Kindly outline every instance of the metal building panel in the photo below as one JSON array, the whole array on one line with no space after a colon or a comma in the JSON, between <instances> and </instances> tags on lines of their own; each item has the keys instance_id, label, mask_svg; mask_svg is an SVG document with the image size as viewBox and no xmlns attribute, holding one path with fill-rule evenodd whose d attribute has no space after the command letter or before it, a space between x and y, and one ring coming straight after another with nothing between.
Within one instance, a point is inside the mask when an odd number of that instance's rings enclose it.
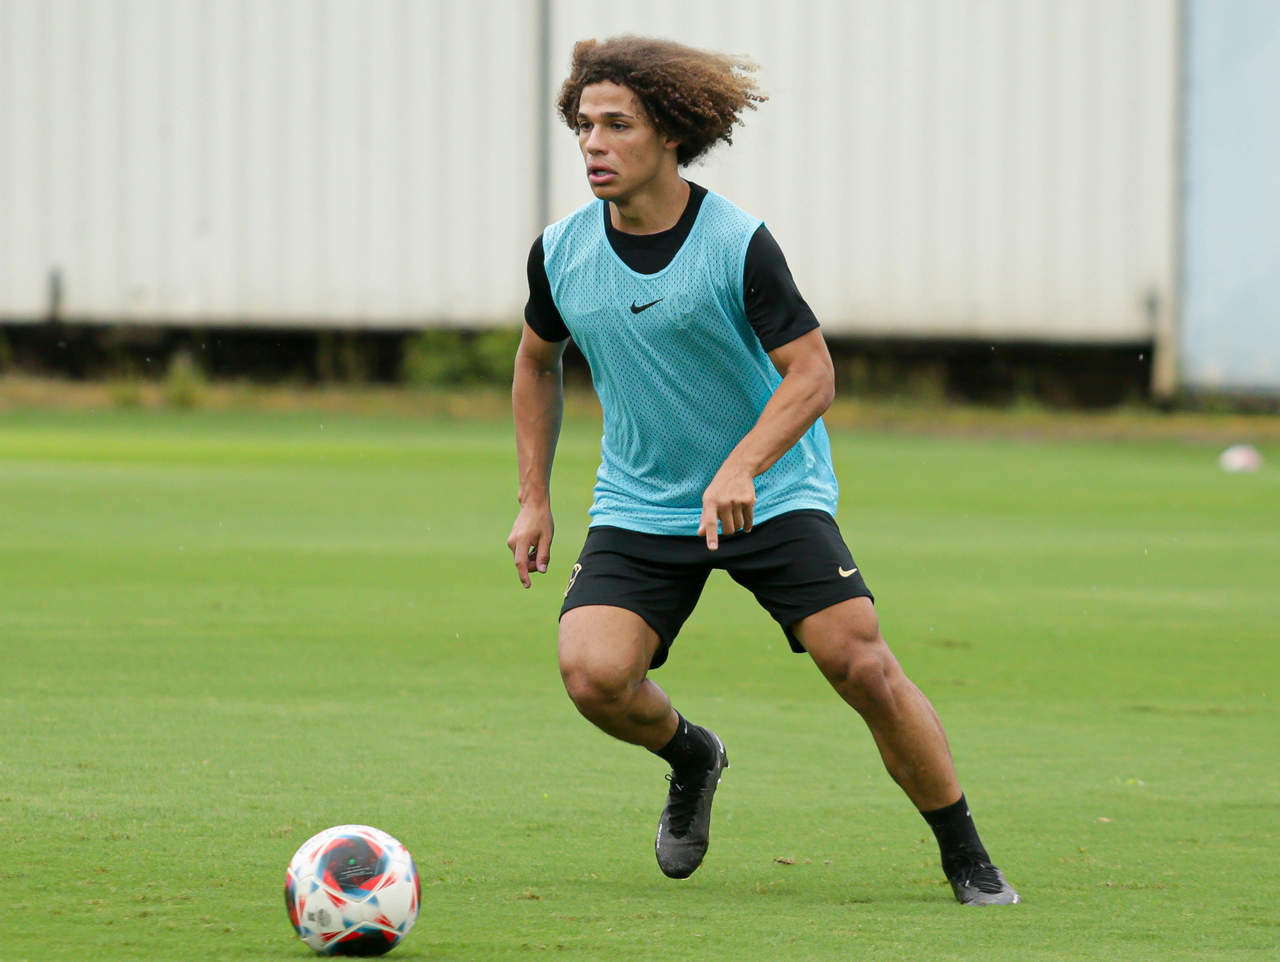
<instances>
[{"instance_id":1,"label":"metal building panel","mask_svg":"<svg viewBox=\"0 0 1280 962\"><path fill-rule=\"evenodd\" d=\"M0 134L3 138L0 159L0 313L39 314L47 301L46 267L42 249L48 246L47 223L42 212L48 207L49 179L35 175L36 167L32 160L44 152L42 117L46 114L47 87L43 67L46 10L36 5L0 0Z\"/></svg>"},{"instance_id":2,"label":"metal building panel","mask_svg":"<svg viewBox=\"0 0 1280 962\"><path fill-rule=\"evenodd\" d=\"M536 75L536 5L520 0L127 0L0 0L0 126L7 142L0 165L0 317L35 319L49 312L49 272L62 276L63 316L88 319L277 324L504 324L519 316L528 239L537 230L536 166L527 155L539 129L528 78Z\"/></svg>"},{"instance_id":3,"label":"metal building panel","mask_svg":"<svg viewBox=\"0 0 1280 962\"><path fill-rule=\"evenodd\" d=\"M1280 116L1280 7L1269 0L1192 0L1188 8L1184 293L1180 342L1181 373L1188 388L1280 396L1280 130L1274 121Z\"/></svg>"},{"instance_id":4,"label":"metal building panel","mask_svg":"<svg viewBox=\"0 0 1280 962\"><path fill-rule=\"evenodd\" d=\"M1142 341L1151 335L1150 303L1167 312L1171 297L1174 0L802 0L782 8L766 0L659 0L627 6L591 0L416 0L0 0L0 119L11 149L0 153L0 314L36 318L48 311L51 269L60 272L66 317L253 323L486 324L514 319L524 298L523 262L542 208L561 215L588 198L573 136L551 117L554 89L539 90L538 12L549 8L552 88L562 78L574 38L630 31L656 33L757 58L770 100L691 176L765 217L787 252L801 286L830 330L885 335ZM540 197L539 146L544 123L551 126L550 197Z\"/></svg>"},{"instance_id":5,"label":"metal building panel","mask_svg":"<svg viewBox=\"0 0 1280 962\"><path fill-rule=\"evenodd\" d=\"M1172 309L1176 7L1173 0L969 0L805 0L781 8L765 0L690 5L679 0L652 0L641 7L590 0L555 0L552 37L556 82L564 76L574 39L632 32L666 36L699 46L749 54L762 65L761 82L771 100L747 117L731 148L720 148L687 175L764 217L786 251L797 280L830 331L881 335L1119 342L1150 340L1154 313ZM589 198L573 136L560 127L554 138L552 213L564 214Z\"/></svg>"}]
</instances>

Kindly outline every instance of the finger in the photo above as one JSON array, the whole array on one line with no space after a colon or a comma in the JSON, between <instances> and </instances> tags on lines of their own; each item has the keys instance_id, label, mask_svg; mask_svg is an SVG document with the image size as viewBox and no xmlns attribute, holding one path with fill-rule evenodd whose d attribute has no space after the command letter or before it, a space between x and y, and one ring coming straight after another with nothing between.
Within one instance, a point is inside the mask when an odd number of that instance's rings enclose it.
<instances>
[{"instance_id":1,"label":"finger","mask_svg":"<svg viewBox=\"0 0 1280 962\"><path fill-rule=\"evenodd\" d=\"M527 588L531 586L529 571L530 552L534 546L518 541L513 548L514 562L519 579L523 587Z\"/></svg>"},{"instance_id":2,"label":"finger","mask_svg":"<svg viewBox=\"0 0 1280 962\"><path fill-rule=\"evenodd\" d=\"M727 536L737 532L738 526L735 520L733 505L725 505L720 508L719 515L722 533Z\"/></svg>"},{"instance_id":3,"label":"finger","mask_svg":"<svg viewBox=\"0 0 1280 962\"><path fill-rule=\"evenodd\" d=\"M704 506L697 534L701 536L705 535L706 543L708 550L714 551L718 549L718 542L717 519L710 512L708 506Z\"/></svg>"},{"instance_id":4,"label":"finger","mask_svg":"<svg viewBox=\"0 0 1280 962\"><path fill-rule=\"evenodd\" d=\"M535 562L537 570L541 573L546 573L549 567L550 555L550 539L544 539L540 541L540 546L535 553Z\"/></svg>"},{"instance_id":5,"label":"finger","mask_svg":"<svg viewBox=\"0 0 1280 962\"><path fill-rule=\"evenodd\" d=\"M748 504L744 506L743 513L744 517L743 532L751 532L753 525L753 515L754 513L752 504Z\"/></svg>"}]
</instances>

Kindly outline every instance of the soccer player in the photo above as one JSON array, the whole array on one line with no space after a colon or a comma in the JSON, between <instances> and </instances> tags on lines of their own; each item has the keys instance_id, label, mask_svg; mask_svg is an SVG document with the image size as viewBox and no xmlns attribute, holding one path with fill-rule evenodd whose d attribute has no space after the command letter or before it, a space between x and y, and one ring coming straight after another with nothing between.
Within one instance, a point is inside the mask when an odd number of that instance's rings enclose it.
<instances>
[{"instance_id":1,"label":"soccer player","mask_svg":"<svg viewBox=\"0 0 1280 962\"><path fill-rule=\"evenodd\" d=\"M670 787L654 844L660 869L669 877L686 878L699 867L707 849L713 796L729 759L719 736L683 718L648 673L664 663L711 570L724 569L774 617L795 652L807 652L840 696L863 717L890 773L935 832L953 893L964 904L1009 904L1020 900L983 847L960 788L944 732L928 700L906 676L881 635L871 594L836 524L837 484L822 415L834 397L833 366L817 321L794 283L782 252L764 224L720 196L682 178L679 170L731 135L744 110L763 102L748 62L666 41L624 37L578 42L558 103L560 116L577 134L594 200L543 231L528 257L529 298L512 380L520 507L508 541L522 586L548 567L554 530L549 485L562 414L562 352L571 337L588 361L603 411L603 439L588 536L569 579L559 623L559 666L567 692L582 715L617 739L649 749L670 765Z\"/></svg>"}]
</instances>

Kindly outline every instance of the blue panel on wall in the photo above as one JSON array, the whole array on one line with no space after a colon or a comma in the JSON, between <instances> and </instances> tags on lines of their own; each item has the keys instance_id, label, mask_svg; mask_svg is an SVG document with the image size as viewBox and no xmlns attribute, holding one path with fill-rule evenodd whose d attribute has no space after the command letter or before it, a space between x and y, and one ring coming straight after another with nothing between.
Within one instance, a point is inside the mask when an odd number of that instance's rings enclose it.
<instances>
[{"instance_id":1,"label":"blue panel on wall","mask_svg":"<svg viewBox=\"0 0 1280 962\"><path fill-rule=\"evenodd\" d=\"M1182 328L1180 338L1181 375L1184 385L1196 390L1280 394L1280 4L1273 0L1187 0L1187 65Z\"/></svg>"}]
</instances>

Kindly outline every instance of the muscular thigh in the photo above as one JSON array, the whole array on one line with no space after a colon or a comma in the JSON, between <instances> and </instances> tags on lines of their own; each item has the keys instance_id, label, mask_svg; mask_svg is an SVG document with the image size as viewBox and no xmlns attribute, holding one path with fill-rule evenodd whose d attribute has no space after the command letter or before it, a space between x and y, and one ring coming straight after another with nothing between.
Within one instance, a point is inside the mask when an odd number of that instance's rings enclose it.
<instances>
[{"instance_id":1,"label":"muscular thigh","mask_svg":"<svg viewBox=\"0 0 1280 962\"><path fill-rule=\"evenodd\" d=\"M897 670L897 662L880 632L877 613L870 598L860 597L838 603L804 618L793 626L793 631L826 677L833 679L845 677L860 667L875 664L884 672Z\"/></svg>"},{"instance_id":2,"label":"muscular thigh","mask_svg":"<svg viewBox=\"0 0 1280 962\"><path fill-rule=\"evenodd\" d=\"M617 684L636 684L643 679L660 644L659 636L638 614L626 609L603 605L579 606L565 612L560 621L558 645L559 660L562 674L580 673L587 677Z\"/></svg>"}]
</instances>

